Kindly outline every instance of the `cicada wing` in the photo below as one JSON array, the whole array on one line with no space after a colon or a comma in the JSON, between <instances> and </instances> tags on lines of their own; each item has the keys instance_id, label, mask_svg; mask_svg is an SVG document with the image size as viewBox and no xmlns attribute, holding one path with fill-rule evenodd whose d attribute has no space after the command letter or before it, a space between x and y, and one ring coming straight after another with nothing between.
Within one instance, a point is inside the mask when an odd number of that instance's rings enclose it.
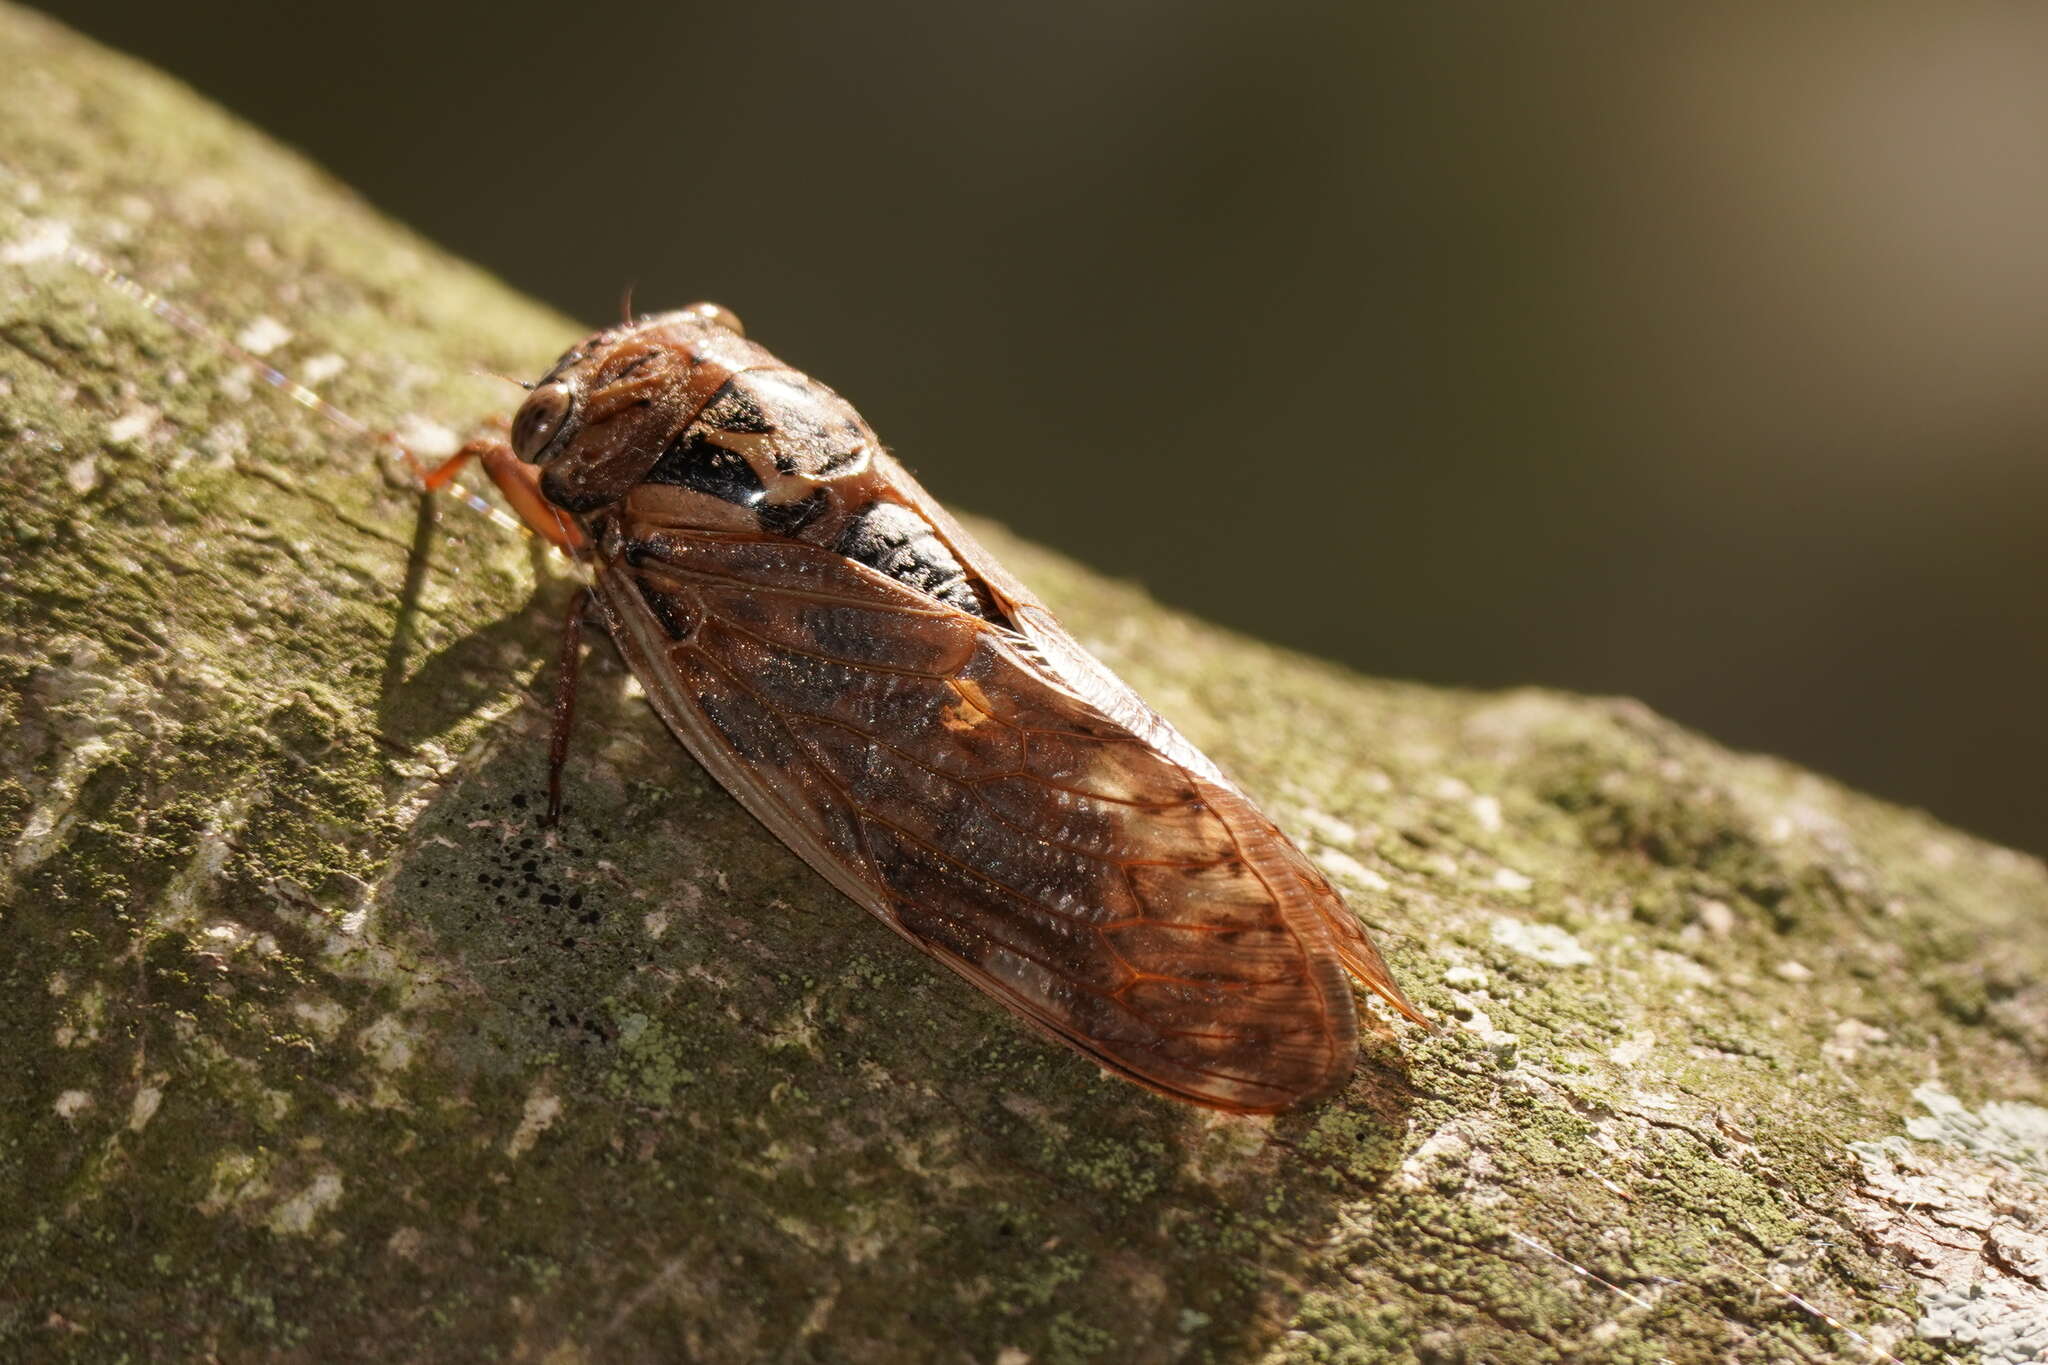
<instances>
[{"instance_id":1,"label":"cicada wing","mask_svg":"<svg viewBox=\"0 0 2048 1365\"><path fill-rule=\"evenodd\" d=\"M1275 1112L1328 1094L1350 1074L1357 1018L1327 921L1290 843L1206 765L1196 771L1063 683L1029 642L827 551L783 539L665 530L637 539L634 558L600 570L599 593L622 651L661 715L712 774L791 847L860 904L1030 1022L1130 1079L1181 1099L1240 1112Z\"/></svg>"},{"instance_id":2,"label":"cicada wing","mask_svg":"<svg viewBox=\"0 0 2048 1365\"><path fill-rule=\"evenodd\" d=\"M1333 949L1352 976L1412 1022L1434 1030L1436 1023L1407 997L1364 928L1323 874L1295 846L1288 847L1305 892L1328 931Z\"/></svg>"},{"instance_id":3,"label":"cicada wing","mask_svg":"<svg viewBox=\"0 0 2048 1365\"><path fill-rule=\"evenodd\" d=\"M1296 871L1300 894L1327 928L1332 947L1354 977L1410 1020L1431 1028L1434 1023L1404 994L1361 924L1326 879L1263 815L1257 812L1201 751L1154 711L1121 678L1072 638L1055 616L893 458L882 456L892 482L937 529L963 564L992 590L1005 614L1015 623L1063 685L1188 770L1202 774L1240 797L1240 803L1281 847Z\"/></svg>"}]
</instances>

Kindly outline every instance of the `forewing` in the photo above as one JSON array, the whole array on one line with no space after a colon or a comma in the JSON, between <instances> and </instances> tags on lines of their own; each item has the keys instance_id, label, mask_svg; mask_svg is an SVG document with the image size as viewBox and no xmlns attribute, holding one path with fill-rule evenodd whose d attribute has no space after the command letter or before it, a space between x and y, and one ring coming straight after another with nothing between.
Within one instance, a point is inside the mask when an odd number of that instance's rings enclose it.
<instances>
[{"instance_id":1,"label":"forewing","mask_svg":"<svg viewBox=\"0 0 2048 1365\"><path fill-rule=\"evenodd\" d=\"M1109 669L1076 642L1054 615L893 458L881 453L876 461L898 492L930 521L968 570L979 578L1036 652L1046 671L1067 689L1177 763L1227 789L1236 801L1220 803L1249 846L1291 869L1293 888L1287 898L1304 905L1322 923L1334 951L1353 976L1410 1020L1431 1028L1434 1023L1403 993L1369 936L1327 880L1288 839L1245 799L1213 763ZM1290 874L1275 866L1271 869L1275 885L1285 884Z\"/></svg>"},{"instance_id":2,"label":"forewing","mask_svg":"<svg viewBox=\"0 0 2048 1365\"><path fill-rule=\"evenodd\" d=\"M1236 1111L1271 1112L1325 1095L1349 1075L1355 1044L1355 1009L1301 855L1211 769L1179 762L1058 680L1031 644L827 551L785 540L667 530L636 540L633 557L600 570L600 590L617 640L664 718L711 772L795 850L873 913L1036 1025L1128 1077L1175 1097Z\"/></svg>"}]
</instances>

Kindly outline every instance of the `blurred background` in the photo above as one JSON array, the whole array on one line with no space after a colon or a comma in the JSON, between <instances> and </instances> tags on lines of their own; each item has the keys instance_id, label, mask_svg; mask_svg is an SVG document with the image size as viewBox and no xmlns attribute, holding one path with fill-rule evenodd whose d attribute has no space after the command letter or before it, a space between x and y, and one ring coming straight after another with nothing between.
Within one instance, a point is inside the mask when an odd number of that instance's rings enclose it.
<instances>
[{"instance_id":1,"label":"blurred background","mask_svg":"<svg viewBox=\"0 0 2048 1365\"><path fill-rule=\"evenodd\" d=\"M1536 684L1634 695L1730 744L1778 752L2001 841L2048 849L2048 6L1265 3L1171 0L1025 5L894 2L445 7L383 0L277 8L192 0L64 0L57 16L169 70L316 158L396 216L579 318L609 320L628 281L648 310L709 296L735 308L758 339L846 393L944 501L994 517L1208 618L1378 674L1464 685Z\"/></svg>"}]
</instances>

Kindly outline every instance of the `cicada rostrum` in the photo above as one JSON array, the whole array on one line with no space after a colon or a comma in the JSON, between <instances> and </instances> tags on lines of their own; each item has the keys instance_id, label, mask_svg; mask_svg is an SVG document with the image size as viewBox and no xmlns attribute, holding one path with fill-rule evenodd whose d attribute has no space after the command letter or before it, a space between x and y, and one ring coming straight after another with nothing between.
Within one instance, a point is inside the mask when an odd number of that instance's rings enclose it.
<instances>
[{"instance_id":1,"label":"cicada rostrum","mask_svg":"<svg viewBox=\"0 0 2048 1365\"><path fill-rule=\"evenodd\" d=\"M590 565L595 606L656 710L691 753L765 825L852 899L1029 1022L1116 1073L1171 1097L1235 1112L1276 1112L1330 1094L1352 1071L1358 1018L1345 969L1410 1019L1422 1020L1330 883L1217 768L1088 652L903 469L844 398L752 343L725 309L703 304L606 327L577 344L532 388L503 441L474 441L428 479L431 486L477 457L532 528ZM557 779L569 707L557 708ZM573 669L575 613L563 660Z\"/></svg>"}]
</instances>

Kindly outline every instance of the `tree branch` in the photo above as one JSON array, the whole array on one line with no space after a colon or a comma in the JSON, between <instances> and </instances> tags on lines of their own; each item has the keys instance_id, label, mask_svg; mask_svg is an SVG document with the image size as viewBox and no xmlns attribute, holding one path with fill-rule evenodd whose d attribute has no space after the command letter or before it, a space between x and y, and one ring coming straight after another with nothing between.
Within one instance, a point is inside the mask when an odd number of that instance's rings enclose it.
<instances>
[{"instance_id":1,"label":"tree branch","mask_svg":"<svg viewBox=\"0 0 2048 1365\"><path fill-rule=\"evenodd\" d=\"M380 447L274 389L92 266L95 256L381 427L460 430L508 404L477 367L532 374L580 331L377 217L340 187L166 80L18 10L1 10L0 543L0 824L8 897L0 926L0 1355L111 1359L1245 1360L1772 1359L1869 1353L1821 1314L1911 1357L1915 1329L1954 1344L2039 1293L2040 1178L2025 1127L2048 1060L2048 878L2040 865L1767 759L1733 755L1631 704L1530 691L1474 695L1368 680L1208 628L985 527L1000 555L1316 852L1444 1031L1377 1040L1339 1101L1277 1122L1224 1119L1141 1094L1032 1034L837 895L709 784L598 650L560 831L541 830L545 719L533 685L566 580L531 544L450 500L428 516ZM1930 1189L1955 1216L1924 1237Z\"/></svg>"}]
</instances>

